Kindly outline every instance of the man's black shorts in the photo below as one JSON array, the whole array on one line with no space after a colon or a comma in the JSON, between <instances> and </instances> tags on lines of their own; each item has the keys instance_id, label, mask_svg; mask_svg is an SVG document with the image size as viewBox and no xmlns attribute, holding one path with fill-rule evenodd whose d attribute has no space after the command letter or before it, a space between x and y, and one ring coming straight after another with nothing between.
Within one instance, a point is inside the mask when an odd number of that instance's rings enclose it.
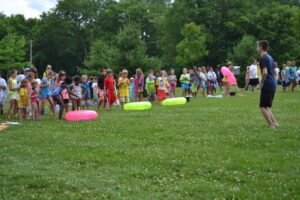
<instances>
[{"instance_id":1,"label":"man's black shorts","mask_svg":"<svg viewBox=\"0 0 300 200\"><path fill-rule=\"evenodd\" d=\"M249 85L253 86L257 86L259 83L259 79L257 78L253 79L250 79L249 81Z\"/></svg>"},{"instance_id":2,"label":"man's black shorts","mask_svg":"<svg viewBox=\"0 0 300 200\"><path fill-rule=\"evenodd\" d=\"M272 103L275 95L275 90L272 90L263 88L261 89L260 100L260 107L267 108L267 107L270 108L272 107Z\"/></svg>"}]
</instances>

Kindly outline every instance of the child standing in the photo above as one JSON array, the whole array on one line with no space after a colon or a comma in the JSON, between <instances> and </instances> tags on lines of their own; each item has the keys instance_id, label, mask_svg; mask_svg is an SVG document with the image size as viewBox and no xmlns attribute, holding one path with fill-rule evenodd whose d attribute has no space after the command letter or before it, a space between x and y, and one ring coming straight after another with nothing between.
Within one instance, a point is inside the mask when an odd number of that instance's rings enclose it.
<instances>
[{"instance_id":1,"label":"child standing","mask_svg":"<svg viewBox=\"0 0 300 200\"><path fill-rule=\"evenodd\" d=\"M183 68L183 74L181 74L180 79L181 86L183 90L182 95L184 97L186 97L189 93L190 86L189 88L190 81L190 77L188 73L187 75L187 69L185 68Z\"/></svg>"},{"instance_id":2,"label":"child standing","mask_svg":"<svg viewBox=\"0 0 300 200\"><path fill-rule=\"evenodd\" d=\"M97 109L99 110L102 104L102 102L105 108L106 101L106 97L104 96L106 96L104 88L104 80L107 74L106 70L105 69L101 69L100 72L100 74L98 78L98 82L97 84L98 88L97 90L98 102Z\"/></svg>"},{"instance_id":3,"label":"child standing","mask_svg":"<svg viewBox=\"0 0 300 200\"><path fill-rule=\"evenodd\" d=\"M90 93L89 88L90 88L87 75L82 75L81 79L82 79L83 92L82 97L83 97L82 99L84 102L83 107L84 107L88 108L89 106Z\"/></svg>"},{"instance_id":4,"label":"child standing","mask_svg":"<svg viewBox=\"0 0 300 200\"><path fill-rule=\"evenodd\" d=\"M153 74L149 73L148 76L147 86L146 90L147 89L148 100L150 103L154 103L153 102L155 99L155 83Z\"/></svg>"},{"instance_id":5,"label":"child standing","mask_svg":"<svg viewBox=\"0 0 300 200\"><path fill-rule=\"evenodd\" d=\"M107 69L107 76L104 80L104 86L105 92L107 97L106 110L110 110L112 106L115 102L116 101L115 88L115 81L113 75L113 73L111 69Z\"/></svg>"},{"instance_id":6,"label":"child standing","mask_svg":"<svg viewBox=\"0 0 300 200\"><path fill-rule=\"evenodd\" d=\"M196 98L198 90L198 86L200 79L199 75L197 71L197 67L194 67L190 74L191 89L192 95L195 99Z\"/></svg>"},{"instance_id":7,"label":"child standing","mask_svg":"<svg viewBox=\"0 0 300 200\"><path fill-rule=\"evenodd\" d=\"M209 71L207 75L208 79L207 77L208 81L208 87L209 93L210 95L214 95L214 93L216 90L218 86L217 78L215 72L213 71L213 67L211 67L210 66Z\"/></svg>"},{"instance_id":8,"label":"child standing","mask_svg":"<svg viewBox=\"0 0 300 200\"><path fill-rule=\"evenodd\" d=\"M143 101L143 96L144 80L144 76L142 71L139 67L137 70L136 68L136 73L134 81L134 87L136 99L136 101Z\"/></svg>"},{"instance_id":9,"label":"child standing","mask_svg":"<svg viewBox=\"0 0 300 200\"><path fill-rule=\"evenodd\" d=\"M134 102L135 101L135 97L134 84L134 79L132 76L130 79L129 94L130 92L130 102Z\"/></svg>"},{"instance_id":10,"label":"child standing","mask_svg":"<svg viewBox=\"0 0 300 200\"><path fill-rule=\"evenodd\" d=\"M167 87L166 87L168 83L167 80L167 75L166 71L162 70L160 74L161 76L157 78L157 83L158 87L157 92L157 98L159 102L164 101L162 100L166 99L166 93Z\"/></svg>"},{"instance_id":11,"label":"child standing","mask_svg":"<svg viewBox=\"0 0 300 200\"><path fill-rule=\"evenodd\" d=\"M207 77L205 73L204 74L205 70L205 67L199 67L198 70L199 75L201 80L200 81L200 91L203 97L205 96L205 90L207 90L207 86L206 81L207 83Z\"/></svg>"},{"instance_id":12,"label":"child standing","mask_svg":"<svg viewBox=\"0 0 300 200\"><path fill-rule=\"evenodd\" d=\"M0 71L0 112L1 116L3 114L3 110L4 102L6 97L7 91L7 85L6 81L2 78L2 75Z\"/></svg>"},{"instance_id":13,"label":"child standing","mask_svg":"<svg viewBox=\"0 0 300 200\"><path fill-rule=\"evenodd\" d=\"M129 101L129 87L130 83L128 77L127 79L128 73L128 71L127 70L123 70L121 73L121 76L118 81L119 92L120 100L120 104L123 109L124 103L128 103Z\"/></svg>"},{"instance_id":14,"label":"child standing","mask_svg":"<svg viewBox=\"0 0 300 200\"><path fill-rule=\"evenodd\" d=\"M37 89L38 87L38 83L35 81L34 80L31 84L32 90L31 88L31 93L30 97L31 101L31 110L32 118L33 120L37 120L38 118L39 111L38 106L38 93Z\"/></svg>"},{"instance_id":15,"label":"child standing","mask_svg":"<svg viewBox=\"0 0 300 200\"><path fill-rule=\"evenodd\" d=\"M72 92L71 96L72 102L72 111L77 110L81 110L81 106L82 90L83 86L80 83L80 76L74 76L73 79L73 83L70 87L70 91ZM72 95L73 94L75 95Z\"/></svg>"},{"instance_id":16,"label":"child standing","mask_svg":"<svg viewBox=\"0 0 300 200\"><path fill-rule=\"evenodd\" d=\"M41 115L44 115L44 110L46 102L47 101L48 101L50 105L50 109L52 113L53 117L55 114L54 109L54 105L53 101L51 97L50 85L52 80L53 74L53 72L51 71L49 71L46 77L42 79L42 81L40 85L41 91L40 90L41 107L40 109Z\"/></svg>"},{"instance_id":17,"label":"child standing","mask_svg":"<svg viewBox=\"0 0 300 200\"><path fill-rule=\"evenodd\" d=\"M10 75L10 78L8 80L8 87L9 101L10 103L7 115L6 120L9 120L11 116L11 114L12 112L14 116L17 114L18 110L18 82L16 77L17 75L17 70L12 70L9 75Z\"/></svg>"},{"instance_id":18,"label":"child standing","mask_svg":"<svg viewBox=\"0 0 300 200\"><path fill-rule=\"evenodd\" d=\"M27 108L29 107L30 103L30 101L28 91L28 81L27 79L23 79L21 82L19 92L18 108L19 108L20 119L21 121L26 119L27 117Z\"/></svg>"},{"instance_id":19,"label":"child standing","mask_svg":"<svg viewBox=\"0 0 300 200\"><path fill-rule=\"evenodd\" d=\"M93 98L92 101L93 105L97 105L98 103L98 97L97 93L98 89L97 78L95 77L92 84L93 97L91 98Z\"/></svg>"},{"instance_id":20,"label":"child standing","mask_svg":"<svg viewBox=\"0 0 300 200\"><path fill-rule=\"evenodd\" d=\"M177 82L177 78L175 74L175 71L172 69L170 72L170 76L168 77L168 81L170 85L170 97L172 98L176 97L176 90Z\"/></svg>"}]
</instances>

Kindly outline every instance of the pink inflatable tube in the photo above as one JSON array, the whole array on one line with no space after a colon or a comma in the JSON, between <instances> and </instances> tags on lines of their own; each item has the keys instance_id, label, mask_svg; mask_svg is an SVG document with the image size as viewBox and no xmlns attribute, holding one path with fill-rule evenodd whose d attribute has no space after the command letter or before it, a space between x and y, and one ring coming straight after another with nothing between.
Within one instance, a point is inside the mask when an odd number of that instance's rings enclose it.
<instances>
[{"instance_id":1,"label":"pink inflatable tube","mask_svg":"<svg viewBox=\"0 0 300 200\"><path fill-rule=\"evenodd\" d=\"M65 119L68 121L87 121L92 120L97 118L98 116L97 112L89 110L83 110L81 111L70 111L66 114Z\"/></svg>"},{"instance_id":2,"label":"pink inflatable tube","mask_svg":"<svg viewBox=\"0 0 300 200\"><path fill-rule=\"evenodd\" d=\"M225 78L226 76L228 80L230 84L231 85L236 85L237 83L236 79L233 73L226 67L222 67L221 70L222 73Z\"/></svg>"}]
</instances>

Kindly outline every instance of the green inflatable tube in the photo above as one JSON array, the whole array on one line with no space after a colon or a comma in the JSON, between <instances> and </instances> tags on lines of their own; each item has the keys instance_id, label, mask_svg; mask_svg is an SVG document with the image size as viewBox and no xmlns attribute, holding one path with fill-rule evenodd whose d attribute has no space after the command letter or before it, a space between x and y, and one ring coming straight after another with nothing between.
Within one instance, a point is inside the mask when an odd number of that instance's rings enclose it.
<instances>
[{"instance_id":1,"label":"green inflatable tube","mask_svg":"<svg viewBox=\"0 0 300 200\"><path fill-rule=\"evenodd\" d=\"M136 102L132 103L128 103L124 105L124 110L129 111L137 111L148 110L152 108L152 104L149 102Z\"/></svg>"},{"instance_id":2,"label":"green inflatable tube","mask_svg":"<svg viewBox=\"0 0 300 200\"><path fill-rule=\"evenodd\" d=\"M163 106L169 106L182 105L186 104L187 101L186 98L182 97L178 97L180 98L172 98L164 100L162 103Z\"/></svg>"}]
</instances>

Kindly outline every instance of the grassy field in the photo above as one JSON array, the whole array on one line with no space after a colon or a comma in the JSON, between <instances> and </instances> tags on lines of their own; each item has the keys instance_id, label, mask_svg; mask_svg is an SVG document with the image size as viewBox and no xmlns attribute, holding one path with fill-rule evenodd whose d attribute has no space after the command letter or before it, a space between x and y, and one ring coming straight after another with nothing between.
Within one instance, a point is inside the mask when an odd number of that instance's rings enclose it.
<instances>
[{"instance_id":1,"label":"grassy field","mask_svg":"<svg viewBox=\"0 0 300 200\"><path fill-rule=\"evenodd\" d=\"M152 110L143 112L126 112L117 107L109 112L101 111L99 120L87 122L70 123L65 121L61 121L48 117L37 122L28 121L18 126L10 126L7 130L0 132L0 199L261 199L300 199L300 93L298 89L297 94L277 92L273 111L280 124L280 129L270 130L258 110L258 93L246 93L242 96L220 99L208 99L201 97L194 99L185 106L173 107L165 107L155 104Z\"/></svg>"}]
</instances>

